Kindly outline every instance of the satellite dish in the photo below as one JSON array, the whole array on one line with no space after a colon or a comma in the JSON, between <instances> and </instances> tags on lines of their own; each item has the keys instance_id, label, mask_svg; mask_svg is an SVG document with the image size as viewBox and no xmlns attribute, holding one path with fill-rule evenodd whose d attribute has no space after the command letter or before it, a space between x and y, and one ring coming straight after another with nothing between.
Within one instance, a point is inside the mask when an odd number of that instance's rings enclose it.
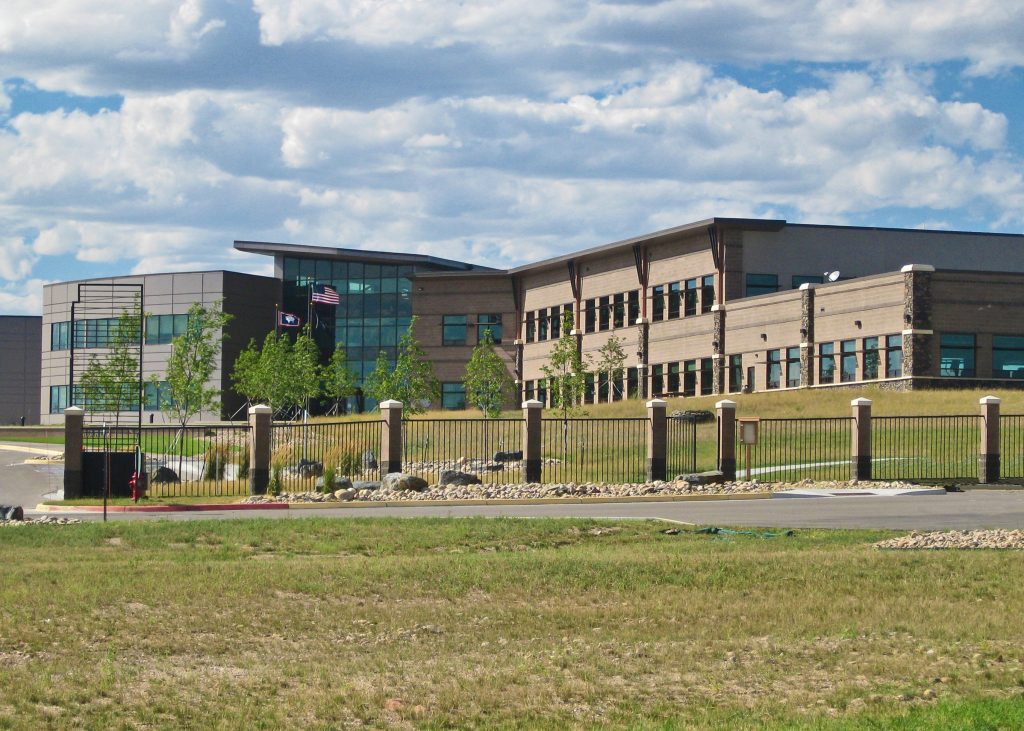
<instances>
[{"instance_id":1,"label":"satellite dish","mask_svg":"<svg viewBox=\"0 0 1024 731\"><path fill-rule=\"evenodd\" d=\"M829 272L825 272L824 275L828 282L834 282L838 280L840 276L840 271L838 270Z\"/></svg>"}]
</instances>

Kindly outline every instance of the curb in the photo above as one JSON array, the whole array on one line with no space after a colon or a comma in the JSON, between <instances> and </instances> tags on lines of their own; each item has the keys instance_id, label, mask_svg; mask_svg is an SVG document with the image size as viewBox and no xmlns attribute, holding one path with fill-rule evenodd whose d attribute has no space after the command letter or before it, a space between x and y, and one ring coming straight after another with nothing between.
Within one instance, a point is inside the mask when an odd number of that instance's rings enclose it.
<instances>
[{"instance_id":1,"label":"curb","mask_svg":"<svg viewBox=\"0 0 1024 731\"><path fill-rule=\"evenodd\" d=\"M120 505L108 506L107 512L136 513L153 512L158 513L233 510L297 510L417 507L502 506L519 506L561 504L594 504L662 502L694 502L769 499L773 493L761 492L753 493L694 495L657 495L616 497L612 496L600 497L513 499L417 500L393 501L367 501L304 503L266 503L244 504L239 503L160 505ZM103 511L102 505L49 505L41 503L35 507L35 512L71 513L78 512L92 513Z\"/></svg>"}]
</instances>

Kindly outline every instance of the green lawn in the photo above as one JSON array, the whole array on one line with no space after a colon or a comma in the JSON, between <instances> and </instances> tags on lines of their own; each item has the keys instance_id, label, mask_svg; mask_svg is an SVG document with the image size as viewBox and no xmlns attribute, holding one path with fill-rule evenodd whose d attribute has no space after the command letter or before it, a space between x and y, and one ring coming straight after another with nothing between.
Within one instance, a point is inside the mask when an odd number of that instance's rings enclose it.
<instances>
[{"instance_id":1,"label":"green lawn","mask_svg":"<svg viewBox=\"0 0 1024 731\"><path fill-rule=\"evenodd\" d=\"M0 528L0 551L6 560L0 595L0 728L335 728L352 726L422 728L579 728L1012 729L1024 727L1024 563L1019 552L878 552L870 546L887 533L802 531L791 537L663 535L664 523L469 519L309 519L122 523Z\"/></svg>"}]
</instances>

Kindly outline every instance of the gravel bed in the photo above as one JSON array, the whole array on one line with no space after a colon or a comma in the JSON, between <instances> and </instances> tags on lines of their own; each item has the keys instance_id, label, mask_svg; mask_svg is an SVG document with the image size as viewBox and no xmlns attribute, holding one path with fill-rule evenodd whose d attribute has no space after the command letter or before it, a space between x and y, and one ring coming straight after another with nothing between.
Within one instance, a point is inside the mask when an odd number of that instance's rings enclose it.
<instances>
[{"instance_id":1,"label":"gravel bed","mask_svg":"<svg viewBox=\"0 0 1024 731\"><path fill-rule=\"evenodd\" d=\"M948 549L995 549L1024 550L1024 530L993 529L988 530L953 531L943 532L913 532L909 535L878 542L873 546L877 549L898 550L921 549L929 550Z\"/></svg>"},{"instance_id":2,"label":"gravel bed","mask_svg":"<svg viewBox=\"0 0 1024 731\"><path fill-rule=\"evenodd\" d=\"M334 493L304 492L283 493L277 496L249 496L239 502L249 504L280 502L291 503L306 503L368 501L372 502L501 499L513 500L551 498L709 495L723 495L771 492L801 488L814 488L832 490L861 490L873 488L890 488L909 489L917 486L903 482L880 482L836 481L816 482L809 480L793 483L765 483L754 481L699 485L680 480L629 484L577 483L447 486L433 485L423 491L378 489L339 490Z\"/></svg>"},{"instance_id":3,"label":"gravel bed","mask_svg":"<svg viewBox=\"0 0 1024 731\"><path fill-rule=\"evenodd\" d=\"M34 518L27 518L23 520L0 520L0 527L17 527L21 526L42 524L49 525L64 525L82 523L80 519L44 515Z\"/></svg>"}]
</instances>

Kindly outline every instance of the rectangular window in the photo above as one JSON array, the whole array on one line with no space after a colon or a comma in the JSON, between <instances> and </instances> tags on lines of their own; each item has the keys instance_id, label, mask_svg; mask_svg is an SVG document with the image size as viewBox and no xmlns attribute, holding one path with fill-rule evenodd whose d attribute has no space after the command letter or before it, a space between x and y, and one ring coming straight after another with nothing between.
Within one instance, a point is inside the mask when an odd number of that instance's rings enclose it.
<instances>
[{"instance_id":1,"label":"rectangular window","mask_svg":"<svg viewBox=\"0 0 1024 731\"><path fill-rule=\"evenodd\" d=\"M531 311L526 313L525 332L525 342L533 342L535 338L535 329L536 331L535 317L534 313Z\"/></svg>"},{"instance_id":2,"label":"rectangular window","mask_svg":"<svg viewBox=\"0 0 1024 731\"><path fill-rule=\"evenodd\" d=\"M596 329L596 323L597 317L595 300L592 298L585 301L585 333L593 333Z\"/></svg>"},{"instance_id":3,"label":"rectangular window","mask_svg":"<svg viewBox=\"0 0 1024 731\"><path fill-rule=\"evenodd\" d=\"M174 338L184 334L188 324L188 314L152 315L146 317L145 344L170 344ZM96 336L104 340L111 338L114 334L116 325L106 327L105 333L103 325L98 328Z\"/></svg>"},{"instance_id":4,"label":"rectangular window","mask_svg":"<svg viewBox=\"0 0 1024 731\"><path fill-rule=\"evenodd\" d=\"M533 400L535 396L535 392L534 381L529 380L525 382L524 396L524 400Z\"/></svg>"},{"instance_id":5,"label":"rectangular window","mask_svg":"<svg viewBox=\"0 0 1024 731\"><path fill-rule=\"evenodd\" d=\"M836 361L835 354L835 343L820 343L819 348L818 379L819 384L833 383L835 378Z\"/></svg>"},{"instance_id":6,"label":"rectangular window","mask_svg":"<svg viewBox=\"0 0 1024 731\"><path fill-rule=\"evenodd\" d=\"M551 339L557 339L560 337L561 329L561 309L559 306L550 307L550 320L549 329Z\"/></svg>"},{"instance_id":7,"label":"rectangular window","mask_svg":"<svg viewBox=\"0 0 1024 731\"><path fill-rule=\"evenodd\" d=\"M902 376L902 361L903 357L902 346L902 335L891 335L886 337L886 378L898 378Z\"/></svg>"},{"instance_id":8,"label":"rectangular window","mask_svg":"<svg viewBox=\"0 0 1024 731\"><path fill-rule=\"evenodd\" d=\"M710 395L713 391L713 358L703 358L700 362L700 391L701 395Z\"/></svg>"},{"instance_id":9,"label":"rectangular window","mask_svg":"<svg viewBox=\"0 0 1024 731\"><path fill-rule=\"evenodd\" d=\"M856 344L856 340L847 340L841 342L841 367L840 378L841 382L848 382L856 380L857 361Z\"/></svg>"},{"instance_id":10,"label":"rectangular window","mask_svg":"<svg viewBox=\"0 0 1024 731\"><path fill-rule=\"evenodd\" d=\"M639 290L633 290L628 293L628 320L627 325L634 325L640 316Z\"/></svg>"},{"instance_id":11,"label":"rectangular window","mask_svg":"<svg viewBox=\"0 0 1024 731\"><path fill-rule=\"evenodd\" d=\"M495 344L501 344L502 340L502 318L501 314L483 314L477 316L477 343L482 343L484 340L484 333L489 330L491 334L492 339Z\"/></svg>"},{"instance_id":12,"label":"rectangular window","mask_svg":"<svg viewBox=\"0 0 1024 731\"><path fill-rule=\"evenodd\" d=\"M441 409L450 410L462 410L466 408L465 399L465 389L463 383L441 383L442 398Z\"/></svg>"},{"instance_id":13,"label":"rectangular window","mask_svg":"<svg viewBox=\"0 0 1024 731\"><path fill-rule=\"evenodd\" d=\"M698 300L698 279L690 279L685 281L684 308L684 316L692 316L697 314Z\"/></svg>"},{"instance_id":14,"label":"rectangular window","mask_svg":"<svg viewBox=\"0 0 1024 731\"><path fill-rule=\"evenodd\" d=\"M626 375L627 377L627 398L637 398L639 395L639 372L637 368L633 367L627 369Z\"/></svg>"},{"instance_id":15,"label":"rectangular window","mask_svg":"<svg viewBox=\"0 0 1024 731\"><path fill-rule=\"evenodd\" d=\"M49 413L54 414L62 413L68 406L68 386L50 386L50 396Z\"/></svg>"},{"instance_id":16,"label":"rectangular window","mask_svg":"<svg viewBox=\"0 0 1024 731\"><path fill-rule=\"evenodd\" d=\"M651 394L656 397L661 396L664 392L664 386L663 377L664 367L661 365L653 365L651 372Z\"/></svg>"},{"instance_id":17,"label":"rectangular window","mask_svg":"<svg viewBox=\"0 0 1024 731\"><path fill-rule=\"evenodd\" d=\"M879 352L879 341L877 337L863 338L862 345L863 350L862 359L862 379L869 380L877 379L879 374L879 365L880 361Z\"/></svg>"},{"instance_id":18,"label":"rectangular window","mask_svg":"<svg viewBox=\"0 0 1024 731\"><path fill-rule=\"evenodd\" d=\"M598 402L603 403L609 401L609 381L607 372L599 372L597 377L598 385Z\"/></svg>"},{"instance_id":19,"label":"rectangular window","mask_svg":"<svg viewBox=\"0 0 1024 731\"><path fill-rule=\"evenodd\" d=\"M1018 336L998 336L993 336L993 377L1001 378L1024 379L1024 337Z\"/></svg>"},{"instance_id":20,"label":"rectangular window","mask_svg":"<svg viewBox=\"0 0 1024 731\"><path fill-rule=\"evenodd\" d=\"M697 360L688 360L684 362L683 389L683 396L690 397L696 395L697 365Z\"/></svg>"},{"instance_id":21,"label":"rectangular window","mask_svg":"<svg viewBox=\"0 0 1024 731\"><path fill-rule=\"evenodd\" d=\"M625 318L625 293L616 293L613 298L613 328L619 328L623 327Z\"/></svg>"},{"instance_id":22,"label":"rectangular window","mask_svg":"<svg viewBox=\"0 0 1024 731\"><path fill-rule=\"evenodd\" d=\"M466 344L467 324L467 317L464 315L444 315L442 320L443 324L443 345L448 346L460 346Z\"/></svg>"},{"instance_id":23,"label":"rectangular window","mask_svg":"<svg viewBox=\"0 0 1024 731\"><path fill-rule=\"evenodd\" d=\"M676 362L668 363L668 371L666 392L672 394L678 394L680 390L680 363Z\"/></svg>"},{"instance_id":24,"label":"rectangular window","mask_svg":"<svg viewBox=\"0 0 1024 731\"><path fill-rule=\"evenodd\" d=\"M665 304L664 297L665 290L663 285L652 286L652 308L651 313L652 321L660 321L664 319L664 308Z\"/></svg>"},{"instance_id":25,"label":"rectangular window","mask_svg":"<svg viewBox=\"0 0 1024 731\"><path fill-rule=\"evenodd\" d=\"M548 312L545 308L537 312L537 341L543 341L548 339Z\"/></svg>"},{"instance_id":26,"label":"rectangular window","mask_svg":"<svg viewBox=\"0 0 1024 731\"><path fill-rule=\"evenodd\" d=\"M51 323L51 351L64 350L69 349L70 345L70 321Z\"/></svg>"},{"instance_id":27,"label":"rectangular window","mask_svg":"<svg viewBox=\"0 0 1024 731\"><path fill-rule=\"evenodd\" d=\"M940 337L940 375L947 377L975 377L975 335L971 334L951 333L943 333Z\"/></svg>"},{"instance_id":28,"label":"rectangular window","mask_svg":"<svg viewBox=\"0 0 1024 731\"><path fill-rule=\"evenodd\" d=\"M824 282L824 277L821 275L794 275L791 281L792 285L792 289L798 289L803 284L807 283L820 284Z\"/></svg>"},{"instance_id":29,"label":"rectangular window","mask_svg":"<svg viewBox=\"0 0 1024 731\"><path fill-rule=\"evenodd\" d=\"M736 393L742 391L742 355L731 355L729 358L729 378L728 389L730 393Z\"/></svg>"},{"instance_id":30,"label":"rectangular window","mask_svg":"<svg viewBox=\"0 0 1024 731\"><path fill-rule=\"evenodd\" d=\"M776 389L780 387L782 374L781 353L780 349L775 349L767 351L767 381L766 385L767 389Z\"/></svg>"},{"instance_id":31,"label":"rectangular window","mask_svg":"<svg viewBox=\"0 0 1024 731\"><path fill-rule=\"evenodd\" d=\"M712 311L712 308L715 303L715 291L714 287L715 275L705 275L701 281L701 313L707 313Z\"/></svg>"},{"instance_id":32,"label":"rectangular window","mask_svg":"<svg viewBox=\"0 0 1024 731\"><path fill-rule=\"evenodd\" d=\"M539 379L537 382L537 390L536 399L543 405L547 405L548 401L547 402L548 393L545 379Z\"/></svg>"},{"instance_id":33,"label":"rectangular window","mask_svg":"<svg viewBox=\"0 0 1024 731\"><path fill-rule=\"evenodd\" d=\"M595 378L594 374L589 372L585 374L585 380L584 403L595 403Z\"/></svg>"},{"instance_id":34,"label":"rectangular window","mask_svg":"<svg viewBox=\"0 0 1024 731\"><path fill-rule=\"evenodd\" d=\"M609 329L610 315L610 298L606 296L599 299L599 330L604 331Z\"/></svg>"},{"instance_id":35,"label":"rectangular window","mask_svg":"<svg viewBox=\"0 0 1024 731\"><path fill-rule=\"evenodd\" d=\"M673 282L668 285L668 319L674 319L679 318L680 314L681 300L681 282Z\"/></svg>"},{"instance_id":36,"label":"rectangular window","mask_svg":"<svg viewBox=\"0 0 1024 731\"><path fill-rule=\"evenodd\" d=\"M801 380L800 374L801 370L800 355L800 347L789 347L786 354L787 359L786 370L786 385L790 388L795 388L800 386Z\"/></svg>"},{"instance_id":37,"label":"rectangular window","mask_svg":"<svg viewBox=\"0 0 1024 731\"><path fill-rule=\"evenodd\" d=\"M778 275L774 274L754 274L748 273L746 276L746 296L755 296L764 294L777 292L779 290Z\"/></svg>"},{"instance_id":38,"label":"rectangular window","mask_svg":"<svg viewBox=\"0 0 1024 731\"><path fill-rule=\"evenodd\" d=\"M146 382L144 385L144 410L150 412L158 411L170 404L170 392L168 384L165 380L158 383Z\"/></svg>"}]
</instances>

